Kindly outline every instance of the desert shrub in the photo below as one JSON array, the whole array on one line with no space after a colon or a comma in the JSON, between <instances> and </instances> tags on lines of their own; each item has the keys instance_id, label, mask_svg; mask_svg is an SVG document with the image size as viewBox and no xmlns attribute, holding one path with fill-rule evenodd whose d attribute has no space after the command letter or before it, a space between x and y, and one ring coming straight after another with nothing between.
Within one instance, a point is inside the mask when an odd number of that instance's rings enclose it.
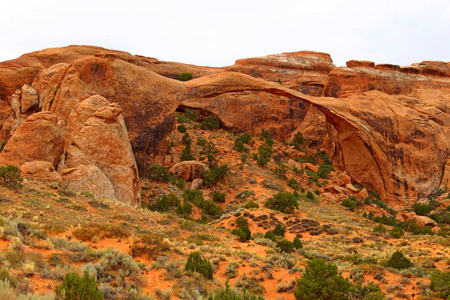
<instances>
[{"instance_id":1,"label":"desert shrub","mask_svg":"<svg viewBox=\"0 0 450 300\"><path fill-rule=\"evenodd\" d=\"M183 199L190 202L194 203L196 206L200 206L203 201L204 201L203 194L201 191L197 190L185 190L183 194Z\"/></svg>"},{"instance_id":2,"label":"desert shrub","mask_svg":"<svg viewBox=\"0 0 450 300\"><path fill-rule=\"evenodd\" d=\"M319 165L319 169L317 173L320 178L328 178L330 172L333 171L334 171L334 169L331 164L324 163Z\"/></svg>"},{"instance_id":3,"label":"desert shrub","mask_svg":"<svg viewBox=\"0 0 450 300\"><path fill-rule=\"evenodd\" d=\"M220 128L220 123L216 116L207 116L200 124L200 128L203 130L214 130Z\"/></svg>"},{"instance_id":4,"label":"desert shrub","mask_svg":"<svg viewBox=\"0 0 450 300\"><path fill-rule=\"evenodd\" d=\"M410 232L414 234L423 234L434 235L433 230L432 232L431 227L425 226L420 226L413 220L408 220L408 221L400 223L397 225L400 227L404 230L408 232Z\"/></svg>"},{"instance_id":5,"label":"desert shrub","mask_svg":"<svg viewBox=\"0 0 450 300\"><path fill-rule=\"evenodd\" d=\"M235 286L241 289L241 290L249 292L253 294L263 294L265 291L264 287L261 285L255 277L249 277L245 274L239 278L235 281Z\"/></svg>"},{"instance_id":6,"label":"desert shrub","mask_svg":"<svg viewBox=\"0 0 450 300\"><path fill-rule=\"evenodd\" d=\"M202 137L198 137L196 141L196 145L203 146L207 144L205 143L209 142L205 139L207 138Z\"/></svg>"},{"instance_id":7,"label":"desert shrub","mask_svg":"<svg viewBox=\"0 0 450 300\"><path fill-rule=\"evenodd\" d=\"M252 200L248 202L243 206L247 209L258 208L259 208L259 205L253 201Z\"/></svg>"},{"instance_id":8,"label":"desert shrub","mask_svg":"<svg viewBox=\"0 0 450 300\"><path fill-rule=\"evenodd\" d=\"M298 207L298 202L295 196L292 194L288 192L281 192L274 195L274 196L270 198L266 201L265 206L271 209L287 213L291 213L295 210L294 209Z\"/></svg>"},{"instance_id":9,"label":"desert shrub","mask_svg":"<svg viewBox=\"0 0 450 300\"><path fill-rule=\"evenodd\" d=\"M154 164L150 166L149 171L149 179L159 182L168 182L171 180L171 176L168 169L158 164Z\"/></svg>"},{"instance_id":10,"label":"desert shrub","mask_svg":"<svg viewBox=\"0 0 450 300\"><path fill-rule=\"evenodd\" d=\"M162 237L157 235L151 234L142 234L138 239L134 241L131 247L131 255L134 259L134 257L145 257L149 259L153 259L158 256L166 252L171 250L169 243L164 242Z\"/></svg>"},{"instance_id":11,"label":"desert shrub","mask_svg":"<svg viewBox=\"0 0 450 300\"><path fill-rule=\"evenodd\" d=\"M213 277L213 269L212 265L206 258L202 258L199 252L194 252L189 255L189 256L185 266L185 270L188 271L192 271L200 273L205 279L207 279L211 280Z\"/></svg>"},{"instance_id":12,"label":"desert shrub","mask_svg":"<svg viewBox=\"0 0 450 300\"><path fill-rule=\"evenodd\" d=\"M389 267L397 269L406 269L412 267L412 265L411 261L404 256L400 251L397 251L393 253L391 257L386 263L386 267Z\"/></svg>"},{"instance_id":13,"label":"desert shrub","mask_svg":"<svg viewBox=\"0 0 450 300\"><path fill-rule=\"evenodd\" d=\"M286 228L282 226L279 224L278 223L273 231L274 235L278 236L283 237L285 236Z\"/></svg>"},{"instance_id":14,"label":"desert shrub","mask_svg":"<svg viewBox=\"0 0 450 300\"><path fill-rule=\"evenodd\" d=\"M273 153L272 147L273 141L269 140L266 140L258 149L258 153L254 155L258 165L262 166L266 166L267 164L270 160ZM272 142L267 142L270 141Z\"/></svg>"},{"instance_id":15,"label":"desert shrub","mask_svg":"<svg viewBox=\"0 0 450 300\"><path fill-rule=\"evenodd\" d=\"M281 239L276 242L276 247L280 249L281 252L287 253L291 253L294 249L293 243L285 239Z\"/></svg>"},{"instance_id":16,"label":"desert shrub","mask_svg":"<svg viewBox=\"0 0 450 300\"><path fill-rule=\"evenodd\" d=\"M216 202L221 203L225 203L225 199L226 195L223 193L218 192L214 192L213 197L213 201Z\"/></svg>"},{"instance_id":17,"label":"desert shrub","mask_svg":"<svg viewBox=\"0 0 450 300\"><path fill-rule=\"evenodd\" d=\"M9 283L12 287L16 287L18 283L17 278L11 274L9 270L7 268L3 267L2 267L0 269L0 282L5 280L9 282ZM1 300L1 296L0 298Z\"/></svg>"},{"instance_id":18,"label":"desert shrub","mask_svg":"<svg viewBox=\"0 0 450 300\"><path fill-rule=\"evenodd\" d=\"M228 282L228 280L225 284L225 288L223 288L219 290L212 293L208 298L208 300L264 300L264 298L263 297L249 294L244 290L242 293L234 289L230 289Z\"/></svg>"},{"instance_id":19,"label":"desert shrub","mask_svg":"<svg viewBox=\"0 0 450 300\"><path fill-rule=\"evenodd\" d=\"M200 153L200 159L202 160L206 158L210 167L216 166L218 161L217 158L219 151L216 147L214 143L210 141L207 141L202 147L202 149Z\"/></svg>"},{"instance_id":20,"label":"desert shrub","mask_svg":"<svg viewBox=\"0 0 450 300\"><path fill-rule=\"evenodd\" d=\"M248 221L245 217L241 217L241 216L237 218L236 219L236 223L237 227L241 228L242 227L248 227Z\"/></svg>"},{"instance_id":21,"label":"desert shrub","mask_svg":"<svg viewBox=\"0 0 450 300\"><path fill-rule=\"evenodd\" d=\"M183 136L182 139L182 143L186 145L189 144L193 143L192 142L192 138L190 137L189 133L186 132Z\"/></svg>"},{"instance_id":22,"label":"desert shrub","mask_svg":"<svg viewBox=\"0 0 450 300\"><path fill-rule=\"evenodd\" d=\"M273 171L276 176L281 179L287 179L286 172L287 174L288 167L286 165L282 164L280 165L278 165Z\"/></svg>"},{"instance_id":23,"label":"desert shrub","mask_svg":"<svg viewBox=\"0 0 450 300\"><path fill-rule=\"evenodd\" d=\"M389 234L393 237L395 238L399 238L403 236L404 234L403 228L395 226L397 227L393 227Z\"/></svg>"},{"instance_id":24,"label":"desert shrub","mask_svg":"<svg viewBox=\"0 0 450 300\"><path fill-rule=\"evenodd\" d=\"M299 185L297 180L295 178L291 177L287 182L287 185L292 188L292 189L297 190L299 189Z\"/></svg>"},{"instance_id":25,"label":"desert shrub","mask_svg":"<svg viewBox=\"0 0 450 300\"><path fill-rule=\"evenodd\" d=\"M208 170L203 171L203 179L206 186L210 186L214 185L223 180L224 180L229 171L228 165L224 164L226 165L218 166L214 166L212 167Z\"/></svg>"},{"instance_id":26,"label":"desert shrub","mask_svg":"<svg viewBox=\"0 0 450 300\"><path fill-rule=\"evenodd\" d=\"M179 203L176 210L176 213L180 215L185 215L183 216L187 217L192 213L193 209L191 204L187 201L183 201L183 204Z\"/></svg>"},{"instance_id":27,"label":"desert shrub","mask_svg":"<svg viewBox=\"0 0 450 300\"><path fill-rule=\"evenodd\" d=\"M20 170L17 166L11 165L7 165L6 167L4 166L0 167L0 182L2 182L5 186L9 188L16 187L20 187L23 180L23 179L20 174Z\"/></svg>"},{"instance_id":28,"label":"desert shrub","mask_svg":"<svg viewBox=\"0 0 450 300\"><path fill-rule=\"evenodd\" d=\"M184 113L186 117L195 122L198 121L199 117L199 114L197 110L191 109L186 109Z\"/></svg>"},{"instance_id":29,"label":"desert shrub","mask_svg":"<svg viewBox=\"0 0 450 300\"><path fill-rule=\"evenodd\" d=\"M306 198L310 200L315 200L315 198L311 191L308 190L306 194Z\"/></svg>"},{"instance_id":30,"label":"desert shrub","mask_svg":"<svg viewBox=\"0 0 450 300\"><path fill-rule=\"evenodd\" d=\"M435 209L439 207L439 202L432 200L431 200L427 203L415 203L412 207L414 211L417 215L426 216L427 216Z\"/></svg>"},{"instance_id":31,"label":"desert shrub","mask_svg":"<svg viewBox=\"0 0 450 300\"><path fill-rule=\"evenodd\" d=\"M234 148L232 148L240 152L247 152L250 150L244 146L246 145L244 144L252 145L254 142L252 138L252 135L248 133L242 133L235 141Z\"/></svg>"},{"instance_id":32,"label":"desert shrub","mask_svg":"<svg viewBox=\"0 0 450 300\"><path fill-rule=\"evenodd\" d=\"M436 271L431 274L431 280L430 289L436 293L435 295L440 298L445 299L450 299L450 272L446 272Z\"/></svg>"},{"instance_id":33,"label":"desert shrub","mask_svg":"<svg viewBox=\"0 0 450 300\"><path fill-rule=\"evenodd\" d=\"M373 228L373 232L375 232L386 233L386 229L385 228L382 224L379 224Z\"/></svg>"},{"instance_id":34,"label":"desert shrub","mask_svg":"<svg viewBox=\"0 0 450 300\"><path fill-rule=\"evenodd\" d=\"M180 204L180 200L175 194L171 193L167 195L164 195L156 200L156 201L148 203L147 207L149 210L162 212L166 212L170 210L172 208L176 208Z\"/></svg>"},{"instance_id":35,"label":"desert shrub","mask_svg":"<svg viewBox=\"0 0 450 300\"><path fill-rule=\"evenodd\" d=\"M299 300L308 299L332 299L341 300L348 299L348 295L352 289L352 285L349 280L341 276L337 271L337 267L333 263L328 263L322 259L314 259L309 261L306 267L304 275L298 281L294 293L295 298Z\"/></svg>"},{"instance_id":36,"label":"desert shrub","mask_svg":"<svg viewBox=\"0 0 450 300\"><path fill-rule=\"evenodd\" d=\"M192 73L188 72L184 72L179 74L178 74L177 78L179 79L177 80L184 81L188 81L192 79L193 77Z\"/></svg>"},{"instance_id":37,"label":"desert shrub","mask_svg":"<svg viewBox=\"0 0 450 300\"><path fill-rule=\"evenodd\" d=\"M292 146L294 146L294 148L300 151L303 151L302 146L304 146L306 143L306 141L303 136L301 132L297 132L294 137L291 143L289 144Z\"/></svg>"},{"instance_id":38,"label":"desert shrub","mask_svg":"<svg viewBox=\"0 0 450 300\"><path fill-rule=\"evenodd\" d=\"M357 198L354 196L349 196L349 197L343 200L341 204L343 206L349 208L349 210L353 212L359 204Z\"/></svg>"},{"instance_id":39,"label":"desert shrub","mask_svg":"<svg viewBox=\"0 0 450 300\"><path fill-rule=\"evenodd\" d=\"M63 281L60 285L55 288L55 292L59 299L75 300L88 299L96 300L99 299L104 299L103 293L99 289L97 285L96 281L94 277L90 277L88 273L85 271L82 277L75 273L70 273L65 276Z\"/></svg>"},{"instance_id":40,"label":"desert shrub","mask_svg":"<svg viewBox=\"0 0 450 300\"><path fill-rule=\"evenodd\" d=\"M177 126L177 130L181 133L185 133L187 131L187 127L183 124L181 124Z\"/></svg>"},{"instance_id":41,"label":"desert shrub","mask_svg":"<svg viewBox=\"0 0 450 300\"><path fill-rule=\"evenodd\" d=\"M275 242L276 242L276 235L272 232L274 231L270 230L265 233L264 238L271 240Z\"/></svg>"},{"instance_id":42,"label":"desert shrub","mask_svg":"<svg viewBox=\"0 0 450 300\"><path fill-rule=\"evenodd\" d=\"M362 286L361 284L355 285L353 287L348 299L354 299L373 300L383 300L385 299L385 295L378 286L374 285L371 281L366 285Z\"/></svg>"},{"instance_id":43,"label":"desert shrub","mask_svg":"<svg viewBox=\"0 0 450 300\"><path fill-rule=\"evenodd\" d=\"M250 240L251 236L251 232L249 228L246 226L244 227L242 227L234 229L230 232L234 235L237 235L239 238L241 242L245 242L249 240Z\"/></svg>"}]
</instances>

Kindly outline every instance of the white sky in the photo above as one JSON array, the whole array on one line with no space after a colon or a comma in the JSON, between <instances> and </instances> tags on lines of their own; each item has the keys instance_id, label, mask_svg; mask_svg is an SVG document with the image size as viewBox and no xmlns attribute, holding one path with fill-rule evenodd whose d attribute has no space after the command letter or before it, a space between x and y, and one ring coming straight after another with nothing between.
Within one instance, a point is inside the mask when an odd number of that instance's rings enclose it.
<instances>
[{"instance_id":1,"label":"white sky","mask_svg":"<svg viewBox=\"0 0 450 300\"><path fill-rule=\"evenodd\" d=\"M157 1L121 0L98 1L94 0L1 0L0 7L2 13L0 20L0 61L15 58L25 53L46 48L78 44L89 44L154 57L163 60L210 66L224 66L233 64L236 59L291 51L310 50L330 53L336 65L344 65L349 59L365 59L381 63L392 63L404 65L425 60L435 60L450 61L450 0L379 0L375 1L353 0L189 0L161 0Z\"/></svg>"}]
</instances>

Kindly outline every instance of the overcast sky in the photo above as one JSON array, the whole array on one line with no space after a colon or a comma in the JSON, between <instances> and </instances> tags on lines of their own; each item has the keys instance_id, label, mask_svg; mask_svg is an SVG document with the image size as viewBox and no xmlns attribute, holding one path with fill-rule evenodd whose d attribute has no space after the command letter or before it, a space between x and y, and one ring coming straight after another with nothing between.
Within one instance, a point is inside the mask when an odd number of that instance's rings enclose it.
<instances>
[{"instance_id":1,"label":"overcast sky","mask_svg":"<svg viewBox=\"0 0 450 300\"><path fill-rule=\"evenodd\" d=\"M271 54L304 50L312 50L330 53L336 65L344 65L349 59L364 59L382 63L392 63L405 65L426 60L450 61L450 0L379 0L375 1L353 0L224 0L161 0L157 1L119 0L98 1L94 0L57 1L51 0L2 0L0 6L3 12L0 18L0 61L15 58L25 53L46 48L78 44L89 44L157 58L163 60L210 66L224 66L233 64L236 59Z\"/></svg>"}]
</instances>

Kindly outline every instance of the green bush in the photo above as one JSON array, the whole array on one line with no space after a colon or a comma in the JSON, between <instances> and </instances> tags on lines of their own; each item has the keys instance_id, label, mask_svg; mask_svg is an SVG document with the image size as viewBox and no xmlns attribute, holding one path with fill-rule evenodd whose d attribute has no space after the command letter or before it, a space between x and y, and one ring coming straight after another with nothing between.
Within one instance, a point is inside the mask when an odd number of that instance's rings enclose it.
<instances>
[{"instance_id":1,"label":"green bush","mask_svg":"<svg viewBox=\"0 0 450 300\"><path fill-rule=\"evenodd\" d=\"M217 158L218 153L219 155L219 150L218 150L213 142L207 141L203 146L203 147L200 153L200 159L202 160L206 158L210 167L215 166L216 166L218 161Z\"/></svg>"},{"instance_id":2,"label":"green bush","mask_svg":"<svg viewBox=\"0 0 450 300\"><path fill-rule=\"evenodd\" d=\"M292 189L297 190L299 189L299 185L296 179L292 177L287 181L287 185L292 188Z\"/></svg>"},{"instance_id":3,"label":"green bush","mask_svg":"<svg viewBox=\"0 0 450 300\"><path fill-rule=\"evenodd\" d=\"M348 295L351 291L352 285L349 280L341 276L337 271L337 267L333 263L328 263L322 259L314 259L309 261L305 269L305 273L298 282L294 291L294 295L297 300L308 300L325 299L341 300L349 299Z\"/></svg>"},{"instance_id":4,"label":"green bush","mask_svg":"<svg viewBox=\"0 0 450 300\"><path fill-rule=\"evenodd\" d=\"M268 144L266 139L266 142L261 145L258 149L258 154L255 154L255 159L257 160L257 164L261 166L266 166L267 164L270 160L273 153L272 146L269 142Z\"/></svg>"},{"instance_id":5,"label":"green bush","mask_svg":"<svg viewBox=\"0 0 450 300\"><path fill-rule=\"evenodd\" d=\"M191 109L186 109L185 112L185 116L191 120L195 122L197 122L199 118L199 114L197 110Z\"/></svg>"},{"instance_id":6,"label":"green bush","mask_svg":"<svg viewBox=\"0 0 450 300\"><path fill-rule=\"evenodd\" d=\"M90 277L86 271L81 278L77 273L69 273L65 275L64 279L61 284L55 288L56 295L58 296L58 299L75 300L79 300L90 299L95 300L100 299L104 299L103 293L99 289L97 285L96 281L94 277Z\"/></svg>"},{"instance_id":7,"label":"green bush","mask_svg":"<svg viewBox=\"0 0 450 300\"><path fill-rule=\"evenodd\" d=\"M341 204L343 206L349 208L349 210L353 212L359 204L359 203L356 197L354 196L349 196L349 197L343 200Z\"/></svg>"},{"instance_id":8,"label":"green bush","mask_svg":"<svg viewBox=\"0 0 450 300\"><path fill-rule=\"evenodd\" d=\"M214 166L209 169L210 170L205 170L203 173L203 179L206 186L211 186L216 184L220 181L224 180L226 176L228 173L229 169L227 165L224 165L220 166Z\"/></svg>"},{"instance_id":9,"label":"green bush","mask_svg":"<svg viewBox=\"0 0 450 300\"><path fill-rule=\"evenodd\" d=\"M229 286L227 281L225 284L225 288L219 290L215 292L208 297L208 300L264 300L264 298L260 296L257 296L249 294L245 291L242 293L236 290L231 290Z\"/></svg>"},{"instance_id":10,"label":"green bush","mask_svg":"<svg viewBox=\"0 0 450 300\"><path fill-rule=\"evenodd\" d=\"M259 207L259 205L253 201L252 200L248 202L243 206L247 209L251 209L254 208L258 209Z\"/></svg>"},{"instance_id":11,"label":"green bush","mask_svg":"<svg viewBox=\"0 0 450 300\"><path fill-rule=\"evenodd\" d=\"M226 195L223 193L218 192L214 192L213 197L213 202L224 203L225 203L225 199Z\"/></svg>"},{"instance_id":12,"label":"green bush","mask_svg":"<svg viewBox=\"0 0 450 300\"><path fill-rule=\"evenodd\" d=\"M203 147L203 146L207 144L208 140L207 142L206 138L202 137L198 137L196 143L198 145Z\"/></svg>"},{"instance_id":13,"label":"green bush","mask_svg":"<svg viewBox=\"0 0 450 300\"><path fill-rule=\"evenodd\" d=\"M310 200L315 200L315 198L311 191L308 190L306 194L306 198Z\"/></svg>"},{"instance_id":14,"label":"green bush","mask_svg":"<svg viewBox=\"0 0 450 300\"><path fill-rule=\"evenodd\" d=\"M334 171L334 169L331 164L328 164L324 163L319 165L319 169L317 173L320 178L328 178L330 172L333 171Z\"/></svg>"},{"instance_id":15,"label":"green bush","mask_svg":"<svg viewBox=\"0 0 450 300\"><path fill-rule=\"evenodd\" d=\"M191 144L189 143L187 143L181 154L180 159L182 161L187 161L194 160L195 158L192 152L191 148Z\"/></svg>"},{"instance_id":16,"label":"green bush","mask_svg":"<svg viewBox=\"0 0 450 300\"><path fill-rule=\"evenodd\" d=\"M430 289L436 293L435 295L440 298L445 299L450 299L450 272L446 272L436 271L431 274L431 280Z\"/></svg>"},{"instance_id":17,"label":"green bush","mask_svg":"<svg viewBox=\"0 0 450 300\"><path fill-rule=\"evenodd\" d=\"M214 130L220 128L220 123L216 116L207 116L200 124L200 128L203 130Z\"/></svg>"},{"instance_id":18,"label":"green bush","mask_svg":"<svg viewBox=\"0 0 450 300\"><path fill-rule=\"evenodd\" d=\"M278 236L283 237L285 236L286 228L282 226L279 224L278 223L273 231L274 235Z\"/></svg>"},{"instance_id":19,"label":"green bush","mask_svg":"<svg viewBox=\"0 0 450 300\"><path fill-rule=\"evenodd\" d=\"M292 213L294 210L299 205L296 197L292 194L288 192L281 192L276 194L272 197L267 200L265 204L266 207L275 210L287 213Z\"/></svg>"},{"instance_id":20,"label":"green bush","mask_svg":"<svg viewBox=\"0 0 450 300\"><path fill-rule=\"evenodd\" d=\"M181 133L185 133L187 131L187 127L183 124L181 124L177 126L177 130Z\"/></svg>"},{"instance_id":21,"label":"green bush","mask_svg":"<svg viewBox=\"0 0 450 300\"><path fill-rule=\"evenodd\" d=\"M413 266L410 260L405 257L400 251L397 251L392 254L391 258L387 261L386 266L387 267L395 268L396 269L405 269L409 268Z\"/></svg>"},{"instance_id":22,"label":"green bush","mask_svg":"<svg viewBox=\"0 0 450 300\"><path fill-rule=\"evenodd\" d=\"M193 77L192 73L186 72L182 73L181 72L178 76L178 80L183 81L188 81L192 79Z\"/></svg>"},{"instance_id":23,"label":"green bush","mask_svg":"<svg viewBox=\"0 0 450 300\"><path fill-rule=\"evenodd\" d=\"M276 237L272 230L270 230L266 232L264 236L264 238L271 240L275 242L276 242Z\"/></svg>"},{"instance_id":24,"label":"green bush","mask_svg":"<svg viewBox=\"0 0 450 300\"><path fill-rule=\"evenodd\" d=\"M276 176L281 179L287 179L286 172L287 174L288 167L286 165L282 164L280 165L278 165L273 171Z\"/></svg>"},{"instance_id":25,"label":"green bush","mask_svg":"<svg viewBox=\"0 0 450 300\"><path fill-rule=\"evenodd\" d=\"M306 143L306 141L303 136L301 132L297 132L294 137L290 145L296 147L294 148L300 151L303 151L302 145L303 147Z\"/></svg>"},{"instance_id":26,"label":"green bush","mask_svg":"<svg viewBox=\"0 0 450 300\"><path fill-rule=\"evenodd\" d=\"M302 243L301 243L300 239L299 239L296 237L295 237L292 243L294 248L297 249L302 249L303 247Z\"/></svg>"},{"instance_id":27,"label":"green bush","mask_svg":"<svg viewBox=\"0 0 450 300\"><path fill-rule=\"evenodd\" d=\"M423 203L425 204L419 203L415 203L412 207L414 211L417 215L426 216L428 216L431 212L432 211L440 206L439 202L432 200L431 200L427 203Z\"/></svg>"},{"instance_id":28,"label":"green bush","mask_svg":"<svg viewBox=\"0 0 450 300\"><path fill-rule=\"evenodd\" d=\"M171 176L168 169L160 165L155 163L156 164L151 165L149 169L149 178L154 181L161 182L168 182L171 180Z\"/></svg>"},{"instance_id":29,"label":"green bush","mask_svg":"<svg viewBox=\"0 0 450 300\"><path fill-rule=\"evenodd\" d=\"M390 232L390 235L393 237L398 239L399 238L403 236L404 234L404 232L402 228L400 227L395 226L395 228L394 226Z\"/></svg>"},{"instance_id":30,"label":"green bush","mask_svg":"<svg viewBox=\"0 0 450 300\"><path fill-rule=\"evenodd\" d=\"M189 255L189 256L185 266L185 270L188 271L192 271L200 273L205 279L207 279L211 280L213 277L213 269L212 265L206 258L202 258L199 252L194 252Z\"/></svg>"},{"instance_id":31,"label":"green bush","mask_svg":"<svg viewBox=\"0 0 450 300\"><path fill-rule=\"evenodd\" d=\"M183 135L182 139L182 143L186 145L188 145L189 143L189 146L192 142L192 140L189 134L187 132Z\"/></svg>"},{"instance_id":32,"label":"green bush","mask_svg":"<svg viewBox=\"0 0 450 300\"><path fill-rule=\"evenodd\" d=\"M375 232L386 233L386 229L385 228L382 224L379 224L373 228L373 232Z\"/></svg>"},{"instance_id":33,"label":"green bush","mask_svg":"<svg viewBox=\"0 0 450 300\"><path fill-rule=\"evenodd\" d=\"M276 242L276 247L280 249L280 251L286 253L290 253L294 251L294 248L293 243L285 239L281 239Z\"/></svg>"},{"instance_id":34,"label":"green bush","mask_svg":"<svg viewBox=\"0 0 450 300\"><path fill-rule=\"evenodd\" d=\"M0 166L0 180L5 186L9 188L12 187L20 187L23 180L23 179L20 174L20 170L17 166L11 165L7 165L6 167L2 166L1 168Z\"/></svg>"},{"instance_id":35,"label":"green bush","mask_svg":"<svg viewBox=\"0 0 450 300\"><path fill-rule=\"evenodd\" d=\"M250 240L251 236L251 232L249 228L246 226L242 227L240 227L231 231L232 234L237 235L240 239L241 242L245 242L249 240Z\"/></svg>"},{"instance_id":36,"label":"green bush","mask_svg":"<svg viewBox=\"0 0 450 300\"><path fill-rule=\"evenodd\" d=\"M240 217L236 218L236 224L239 228L244 227L248 227L248 220L244 217Z\"/></svg>"},{"instance_id":37,"label":"green bush","mask_svg":"<svg viewBox=\"0 0 450 300\"><path fill-rule=\"evenodd\" d=\"M180 200L178 198L175 194L172 193L168 195L164 195L152 203L149 203L147 207L149 210L162 212L166 212L170 210L170 208L176 208L180 204Z\"/></svg>"},{"instance_id":38,"label":"green bush","mask_svg":"<svg viewBox=\"0 0 450 300\"><path fill-rule=\"evenodd\" d=\"M250 145L254 144L254 140L252 139L252 135L248 133L243 133L237 138L236 138L234 146L234 149L240 152L247 152L250 150L244 146L246 145L244 144Z\"/></svg>"}]
</instances>

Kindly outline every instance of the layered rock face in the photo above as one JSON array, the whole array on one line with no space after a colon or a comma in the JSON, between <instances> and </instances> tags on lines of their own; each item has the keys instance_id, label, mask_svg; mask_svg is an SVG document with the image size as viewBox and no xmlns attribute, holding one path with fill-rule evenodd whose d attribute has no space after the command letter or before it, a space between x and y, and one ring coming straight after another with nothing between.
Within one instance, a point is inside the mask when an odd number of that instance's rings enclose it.
<instances>
[{"instance_id":1,"label":"layered rock face","mask_svg":"<svg viewBox=\"0 0 450 300\"><path fill-rule=\"evenodd\" d=\"M14 61L0 63L0 95L3 101L0 114L3 136L14 133L0 157L2 162L13 162L18 165L35 160L45 161L65 167L96 166L113 185L122 180L133 187L137 172L129 171L126 180L114 177L105 165L117 165L89 147L91 143L101 147L111 147L93 138L98 129L113 124L100 140L114 139L118 142L125 139L125 123L139 171L144 176L149 165L164 155L166 147L165 138L173 129L175 109L195 108L205 115L216 115L225 127L238 131L258 132L262 129L269 129L276 138L287 140L297 132L302 132L312 146L325 149L332 154L334 164L346 170L352 179L378 192L386 199L416 199L432 195L440 186L449 185L450 87L449 64L441 62L424 62L406 67L362 61L349 61L346 67L335 68L328 54L305 51L238 60L235 65L223 68L209 68L162 62L155 59L100 48L72 46L60 49L49 49L25 55ZM45 154L35 149L15 154L11 154L27 142L30 122L36 122L49 133L41 138L51 140ZM81 101L93 95L101 95L111 102L117 102L123 110L123 121L119 120L119 107L105 102L95 109ZM191 72L195 79L184 83L171 79L183 72ZM136 199L115 189L114 196L118 199ZM127 154L127 162L131 162L130 153L124 145L121 149ZM71 117L74 112L83 122L76 123ZM114 132L113 137L106 137L106 133ZM68 155L60 161L61 152Z\"/></svg>"}]
</instances>

